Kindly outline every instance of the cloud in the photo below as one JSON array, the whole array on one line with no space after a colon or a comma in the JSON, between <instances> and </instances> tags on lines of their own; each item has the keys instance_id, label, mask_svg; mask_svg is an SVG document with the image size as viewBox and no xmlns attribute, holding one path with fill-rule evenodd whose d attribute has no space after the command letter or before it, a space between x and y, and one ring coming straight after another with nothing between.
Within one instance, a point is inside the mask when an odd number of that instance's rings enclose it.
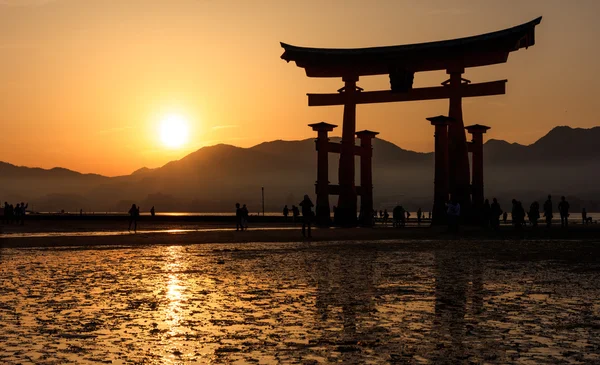
<instances>
[{"instance_id":1,"label":"cloud","mask_svg":"<svg viewBox=\"0 0 600 365\"><path fill-rule=\"evenodd\" d=\"M235 128L239 126L237 125L222 125L220 126L216 126L212 127L212 130L217 130L231 128Z\"/></svg>"}]
</instances>

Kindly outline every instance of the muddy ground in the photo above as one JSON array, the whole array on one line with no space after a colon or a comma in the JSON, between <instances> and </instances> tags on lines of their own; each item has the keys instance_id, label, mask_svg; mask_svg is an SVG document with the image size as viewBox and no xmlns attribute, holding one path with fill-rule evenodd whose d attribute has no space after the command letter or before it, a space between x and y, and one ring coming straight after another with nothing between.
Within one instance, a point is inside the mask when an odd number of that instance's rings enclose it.
<instances>
[{"instance_id":1,"label":"muddy ground","mask_svg":"<svg viewBox=\"0 0 600 365\"><path fill-rule=\"evenodd\" d=\"M328 364L593 364L600 362L600 241L551 241L403 240L351 242L227 243L223 244L118 246L120 237L112 237L114 246L47 248L0 248L0 364Z\"/></svg>"}]
</instances>

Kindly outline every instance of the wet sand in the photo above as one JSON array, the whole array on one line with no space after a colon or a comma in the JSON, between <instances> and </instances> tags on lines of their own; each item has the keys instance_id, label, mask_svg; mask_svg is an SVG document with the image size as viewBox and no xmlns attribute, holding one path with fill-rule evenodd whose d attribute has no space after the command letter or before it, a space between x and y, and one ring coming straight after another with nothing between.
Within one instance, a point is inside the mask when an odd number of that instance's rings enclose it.
<instances>
[{"instance_id":1,"label":"wet sand","mask_svg":"<svg viewBox=\"0 0 600 365\"><path fill-rule=\"evenodd\" d=\"M595 364L600 362L600 242L592 240L527 241L421 240L209 244L197 245L150 245L131 247L115 247L121 239L113 237L111 246L83 247L0 249L0 364L332 364Z\"/></svg>"}]
</instances>

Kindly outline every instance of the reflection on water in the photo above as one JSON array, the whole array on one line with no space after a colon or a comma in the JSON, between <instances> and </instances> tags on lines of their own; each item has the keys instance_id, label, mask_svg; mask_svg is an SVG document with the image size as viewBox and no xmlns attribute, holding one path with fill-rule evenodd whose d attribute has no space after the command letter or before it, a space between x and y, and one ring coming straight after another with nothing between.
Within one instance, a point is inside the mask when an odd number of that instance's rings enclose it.
<instances>
[{"instance_id":1,"label":"reflection on water","mask_svg":"<svg viewBox=\"0 0 600 365\"><path fill-rule=\"evenodd\" d=\"M34 363L39 364L118 364L293 363L302 364L335 363L353 364L376 363L412 364L595 363L600 361L599 270L595 265L568 265L549 260L525 261L500 259L488 254L450 249L420 250L393 243L338 243L300 244L272 244L214 245L44 250L0 249L0 364Z\"/></svg>"}]
</instances>

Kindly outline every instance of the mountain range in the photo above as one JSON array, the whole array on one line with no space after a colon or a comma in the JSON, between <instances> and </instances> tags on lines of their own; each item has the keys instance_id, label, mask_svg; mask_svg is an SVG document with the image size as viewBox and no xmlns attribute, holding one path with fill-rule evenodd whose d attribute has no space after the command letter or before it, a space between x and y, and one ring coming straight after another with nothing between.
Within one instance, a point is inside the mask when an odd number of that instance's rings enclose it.
<instances>
[{"instance_id":1,"label":"mountain range","mask_svg":"<svg viewBox=\"0 0 600 365\"><path fill-rule=\"evenodd\" d=\"M9 202L28 201L35 211L127 211L132 202L138 203L144 211L155 205L157 211L184 211L213 212L230 211L235 202L246 203L254 213L259 210L261 199L261 187L265 187L265 210L280 211L284 204L297 204L305 193L313 194L316 175L316 156L314 138L297 141L279 141L265 142L250 148L243 148L222 144L203 148L182 158L155 169L142 168L127 176L109 177L93 174L83 174L63 168L43 169L16 166L0 161L0 200ZM507 202L514 197L524 201L541 200L547 193L570 196L573 207L586 206L589 211L600 210L600 189L597 183L600 172L600 126L589 129L563 127L556 128L529 146L497 140L486 141L484 148L485 187L487 197L496 196ZM430 207L433 188L433 153L420 153L406 150L382 139L374 139L373 155L374 197L376 207L389 207L400 202L409 209ZM330 182L337 182L337 156L330 155ZM330 204L336 205L335 197L331 197Z\"/></svg>"}]
</instances>

